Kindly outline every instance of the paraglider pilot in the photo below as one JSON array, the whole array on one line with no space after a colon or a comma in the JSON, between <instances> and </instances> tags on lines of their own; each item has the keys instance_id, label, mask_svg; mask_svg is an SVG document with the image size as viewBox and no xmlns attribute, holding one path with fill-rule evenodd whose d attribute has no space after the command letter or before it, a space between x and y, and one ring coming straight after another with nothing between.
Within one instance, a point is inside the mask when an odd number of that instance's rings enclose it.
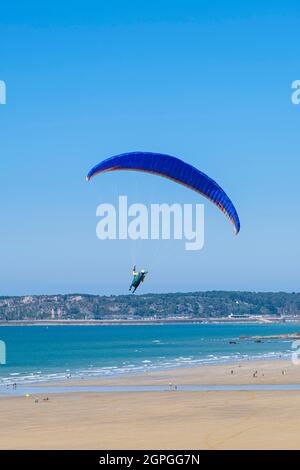
<instances>
[{"instance_id":1,"label":"paraglider pilot","mask_svg":"<svg viewBox=\"0 0 300 470\"><path fill-rule=\"evenodd\" d=\"M134 265L132 275L133 273L133 279L131 284L129 288L129 291L132 291L133 294L139 286L141 282L144 282L145 277L148 272L142 269L139 273L139 271L136 271L136 265L135 267Z\"/></svg>"}]
</instances>

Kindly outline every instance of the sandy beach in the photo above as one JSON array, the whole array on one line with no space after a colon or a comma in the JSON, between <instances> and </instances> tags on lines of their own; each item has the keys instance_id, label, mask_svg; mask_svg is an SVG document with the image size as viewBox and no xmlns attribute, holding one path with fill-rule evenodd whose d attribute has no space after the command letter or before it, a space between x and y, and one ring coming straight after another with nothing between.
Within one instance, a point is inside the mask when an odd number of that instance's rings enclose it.
<instances>
[{"instance_id":1,"label":"sandy beach","mask_svg":"<svg viewBox=\"0 0 300 470\"><path fill-rule=\"evenodd\" d=\"M84 382L84 384L110 384L121 385L166 384L166 391L96 393L92 392L80 393L51 394L48 401L44 401L43 386L38 386L36 396L0 398L1 423L0 438L0 449L183 449L300 449L300 391L210 391L206 392L180 391L180 385L189 384L285 384L300 384L300 367L293 366L291 362L278 360L266 362L244 362L239 364L215 365L159 372L145 375ZM179 387L177 391L169 391L169 382ZM70 379L68 385L75 385Z\"/></svg>"}]
</instances>

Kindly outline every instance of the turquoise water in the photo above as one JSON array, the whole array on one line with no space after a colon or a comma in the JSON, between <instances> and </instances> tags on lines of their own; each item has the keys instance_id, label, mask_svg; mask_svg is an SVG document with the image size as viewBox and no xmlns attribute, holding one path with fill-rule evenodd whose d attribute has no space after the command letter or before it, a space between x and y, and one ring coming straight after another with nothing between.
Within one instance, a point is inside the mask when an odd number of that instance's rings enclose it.
<instances>
[{"instance_id":1,"label":"turquoise water","mask_svg":"<svg viewBox=\"0 0 300 470\"><path fill-rule=\"evenodd\" d=\"M300 325L284 324L250 325L158 325L136 326L38 326L0 327L0 340L5 341L7 350L7 365L0 365L0 384L19 382L25 383L64 379L68 377L107 377L118 374L129 374L151 370L157 370L198 365L204 363L226 362L254 358L261 359L265 358L290 357L292 341L288 340L270 340L257 343L250 340L239 340L239 335L268 335L284 333L294 333L300 330ZM233 340L238 344L229 344Z\"/></svg>"}]
</instances>

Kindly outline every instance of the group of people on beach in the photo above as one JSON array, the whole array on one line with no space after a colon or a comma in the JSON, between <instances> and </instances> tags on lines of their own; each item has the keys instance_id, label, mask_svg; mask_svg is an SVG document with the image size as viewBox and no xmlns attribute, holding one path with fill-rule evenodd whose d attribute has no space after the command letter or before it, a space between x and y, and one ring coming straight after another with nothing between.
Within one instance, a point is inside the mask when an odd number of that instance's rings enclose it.
<instances>
[{"instance_id":1,"label":"group of people on beach","mask_svg":"<svg viewBox=\"0 0 300 470\"><path fill-rule=\"evenodd\" d=\"M257 370L255 370L252 375L253 378L257 378L259 373L259 371ZM281 372L283 376L286 375L287 371L284 369L283 368ZM232 368L230 372L231 374L232 375L234 374L234 370ZM265 375L264 373L261 374L263 378ZM239 366L240 368L240 365Z\"/></svg>"}]
</instances>

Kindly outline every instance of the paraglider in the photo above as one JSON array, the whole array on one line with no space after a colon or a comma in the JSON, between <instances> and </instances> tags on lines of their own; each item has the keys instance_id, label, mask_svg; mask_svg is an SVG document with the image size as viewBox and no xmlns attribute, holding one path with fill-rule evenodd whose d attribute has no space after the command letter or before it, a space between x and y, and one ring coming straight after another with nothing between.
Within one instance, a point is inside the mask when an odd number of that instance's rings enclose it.
<instances>
[{"instance_id":1,"label":"paraglider","mask_svg":"<svg viewBox=\"0 0 300 470\"><path fill-rule=\"evenodd\" d=\"M232 202L222 188L211 178L193 166L179 159L179 158L164 154L148 152L129 152L107 158L99 163L90 170L87 176L88 181L94 176L104 172L120 170L128 170L146 172L161 176L170 179L195 191L207 198L219 208L230 220L234 227L237 235L240 230L240 221L236 210Z\"/></svg>"},{"instance_id":2,"label":"paraglider","mask_svg":"<svg viewBox=\"0 0 300 470\"><path fill-rule=\"evenodd\" d=\"M145 277L148 273L148 272L142 269L139 273L139 271L136 271L136 266L134 266L133 269L132 276L133 274L133 279L128 291L132 291L132 293L135 293L136 290L139 286L141 282L144 282Z\"/></svg>"},{"instance_id":3,"label":"paraglider","mask_svg":"<svg viewBox=\"0 0 300 470\"><path fill-rule=\"evenodd\" d=\"M240 230L240 223L238 214L232 202L222 188L211 178L193 166L176 157L165 154L148 152L130 152L113 156L102 161L93 167L86 176L87 181L98 174L111 171L126 170L149 173L167 178L179 184L183 185L207 198L221 210L230 220L237 235ZM129 289L133 294L144 280L147 273L143 270L137 271L134 265L133 272L133 279Z\"/></svg>"}]
</instances>

